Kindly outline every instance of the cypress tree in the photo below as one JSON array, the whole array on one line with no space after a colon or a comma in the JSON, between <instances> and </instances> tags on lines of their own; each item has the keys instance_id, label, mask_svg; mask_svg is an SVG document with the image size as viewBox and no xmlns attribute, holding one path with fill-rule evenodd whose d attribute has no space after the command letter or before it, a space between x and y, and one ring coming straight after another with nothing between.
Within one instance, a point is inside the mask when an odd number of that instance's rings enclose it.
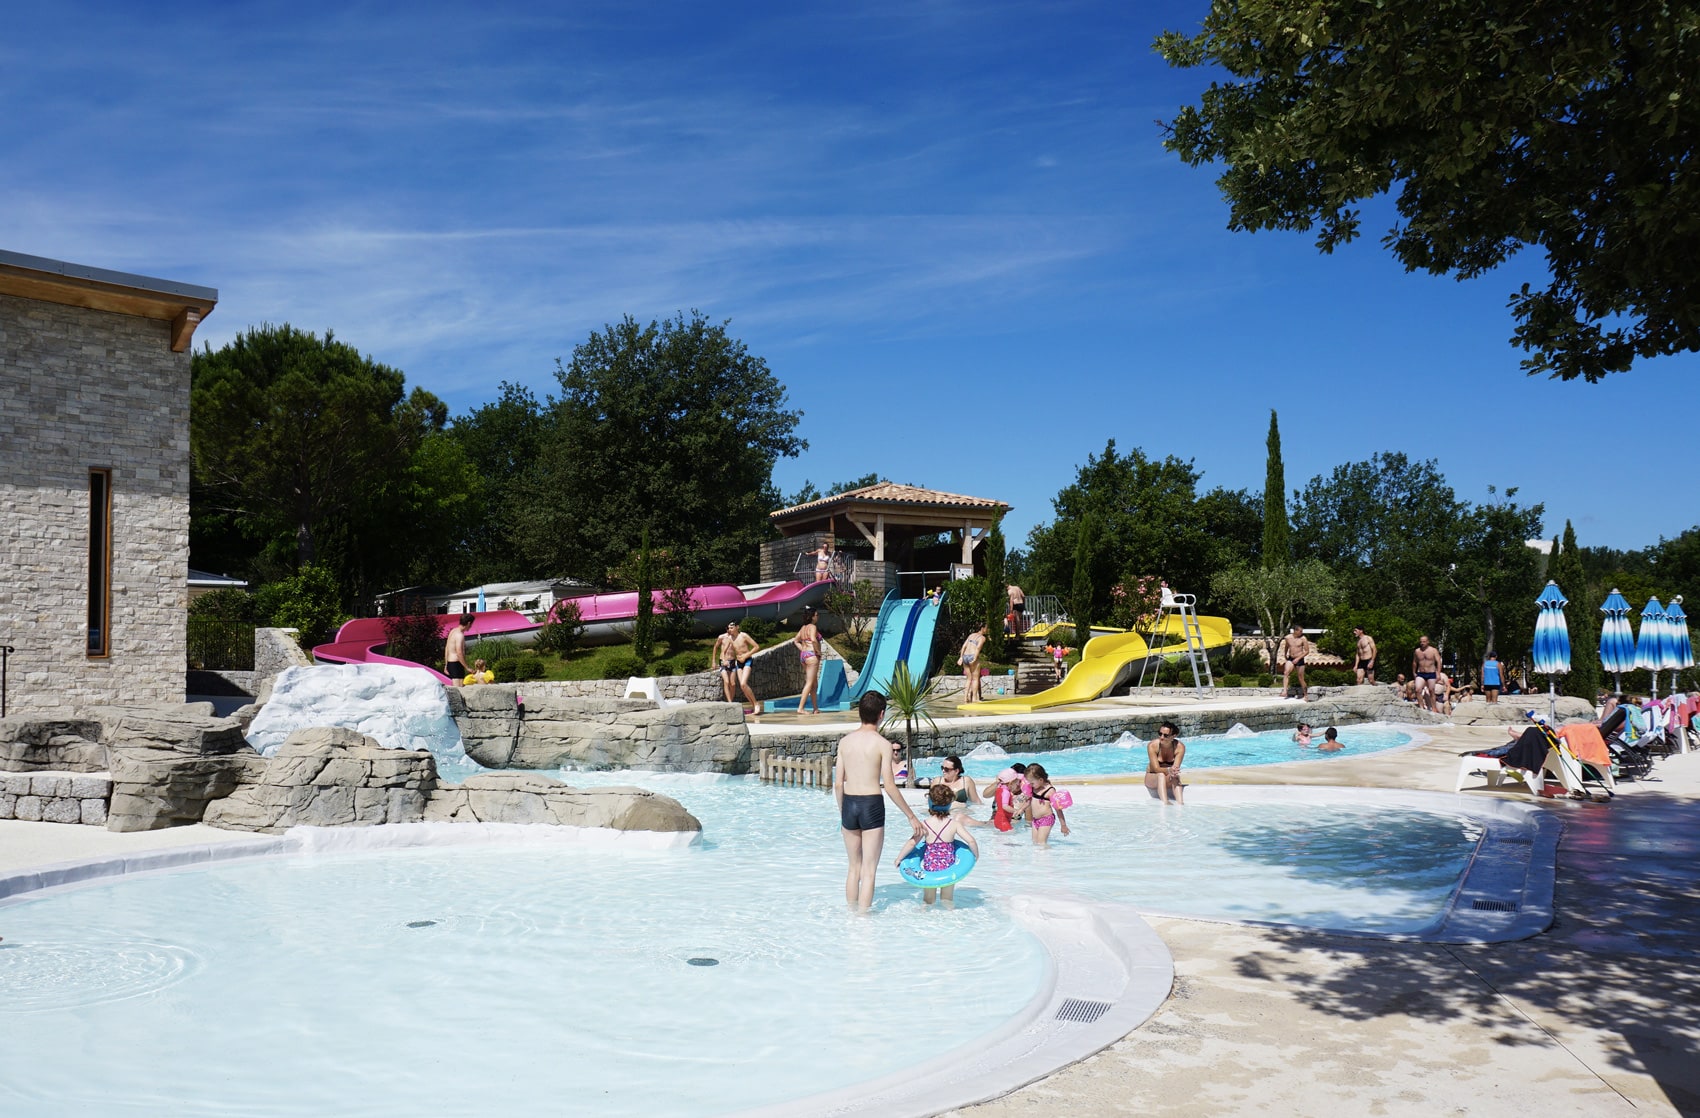
<instances>
[{"instance_id":1,"label":"cypress tree","mask_svg":"<svg viewBox=\"0 0 1700 1118\"><path fill-rule=\"evenodd\" d=\"M1075 622L1077 647L1083 648L1092 635L1090 631L1093 593L1091 570L1095 524L1092 514L1088 512L1082 518L1078 532L1075 553L1075 564L1070 601L1070 612Z\"/></svg>"},{"instance_id":2,"label":"cypress tree","mask_svg":"<svg viewBox=\"0 0 1700 1118\"><path fill-rule=\"evenodd\" d=\"M1551 578L1557 582L1569 601L1566 616L1571 645L1571 668L1558 687L1565 694L1595 702L1602 683L1602 668L1598 657L1599 617L1588 590L1573 526L1567 520L1563 537L1562 552L1555 547Z\"/></svg>"},{"instance_id":3,"label":"cypress tree","mask_svg":"<svg viewBox=\"0 0 1700 1118\"><path fill-rule=\"evenodd\" d=\"M1272 409L1267 444L1266 480L1263 508L1262 562L1265 569L1286 565L1290 559L1289 527L1284 495L1285 489L1284 474L1276 410Z\"/></svg>"},{"instance_id":4,"label":"cypress tree","mask_svg":"<svg viewBox=\"0 0 1700 1118\"><path fill-rule=\"evenodd\" d=\"M638 659L647 664L653 656L654 632L652 592L653 577L648 527L642 529L637 568L637 610L633 630L633 650Z\"/></svg>"},{"instance_id":5,"label":"cypress tree","mask_svg":"<svg viewBox=\"0 0 1700 1118\"><path fill-rule=\"evenodd\" d=\"M986 577L990 588L987 598L987 612L988 634L986 660L1005 662L1007 652L1004 630L1004 619L1008 611L1006 572L1006 548L999 515L995 517L984 543Z\"/></svg>"}]
</instances>

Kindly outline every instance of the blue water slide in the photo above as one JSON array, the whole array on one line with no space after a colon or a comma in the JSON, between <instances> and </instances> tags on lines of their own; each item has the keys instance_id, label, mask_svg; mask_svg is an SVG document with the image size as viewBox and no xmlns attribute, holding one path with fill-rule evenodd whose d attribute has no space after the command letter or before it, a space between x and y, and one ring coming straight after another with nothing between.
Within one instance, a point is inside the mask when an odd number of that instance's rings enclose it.
<instances>
[{"instance_id":1,"label":"blue water slide","mask_svg":"<svg viewBox=\"0 0 1700 1118\"><path fill-rule=\"evenodd\" d=\"M887 692L897 664L908 660L921 613L928 604L927 599L898 599L892 591L883 606L862 672L847 696L848 705L854 705L867 690Z\"/></svg>"},{"instance_id":2,"label":"blue water slide","mask_svg":"<svg viewBox=\"0 0 1700 1118\"><path fill-rule=\"evenodd\" d=\"M820 706L823 711L851 710L867 690L888 691L897 663L906 663L912 676L917 680L926 679L940 604L932 599L899 599L893 590L886 596L875 624L864 668L853 686L846 687L842 661L824 660L819 682ZM765 705L772 710L798 710L799 696L768 701Z\"/></svg>"},{"instance_id":3,"label":"blue water slide","mask_svg":"<svg viewBox=\"0 0 1700 1118\"><path fill-rule=\"evenodd\" d=\"M843 710L848 708L847 694L848 686L844 661L835 659L824 659L821 664L820 673L816 684L821 710ZM800 695L767 701L765 705L768 710L799 710Z\"/></svg>"}]
</instances>

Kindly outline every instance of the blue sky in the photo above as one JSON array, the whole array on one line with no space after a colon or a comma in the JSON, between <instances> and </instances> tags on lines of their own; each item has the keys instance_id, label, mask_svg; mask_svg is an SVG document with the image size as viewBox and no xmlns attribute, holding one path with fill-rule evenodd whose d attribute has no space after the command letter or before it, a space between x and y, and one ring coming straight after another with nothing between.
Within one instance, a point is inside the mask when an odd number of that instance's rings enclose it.
<instances>
[{"instance_id":1,"label":"blue sky","mask_svg":"<svg viewBox=\"0 0 1700 1118\"><path fill-rule=\"evenodd\" d=\"M724 320L788 387L811 449L776 472L785 492L867 473L1011 502L1011 540L1051 516L1050 498L1105 441L1195 460L1206 483L1262 490L1268 409L1279 409L1289 486L1382 449L1435 458L1461 496L1479 501L1491 483L1547 504L1549 537L1572 518L1582 543L1642 547L1700 521L1688 482L1699 357L1658 360L1600 386L1528 379L1519 369L1505 297L1540 267L1532 256L1471 284L1404 272L1378 247L1381 219L1356 246L1323 258L1305 235L1230 234L1210 169L1191 170L1161 149L1158 123L1203 88L1202 74L1169 70L1149 49L1158 31L1195 25L1205 4L910 3L895 4L207 5L192 8L68 3L14 7L0 53L0 248L218 287L222 302L196 339L218 346L249 325L277 321L338 335L464 411L493 397L504 379L552 391L554 364L590 331L627 313L644 321L695 308Z\"/></svg>"}]
</instances>

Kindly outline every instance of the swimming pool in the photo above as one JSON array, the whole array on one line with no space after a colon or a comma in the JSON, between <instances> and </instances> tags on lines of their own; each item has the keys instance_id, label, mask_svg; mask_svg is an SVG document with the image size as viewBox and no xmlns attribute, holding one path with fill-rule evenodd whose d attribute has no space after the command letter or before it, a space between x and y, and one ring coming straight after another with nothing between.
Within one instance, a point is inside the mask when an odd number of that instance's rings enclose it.
<instances>
[{"instance_id":1,"label":"swimming pool","mask_svg":"<svg viewBox=\"0 0 1700 1118\"><path fill-rule=\"evenodd\" d=\"M268 859L123 879L7 904L0 956L0 1017L12 1042L0 1047L0 1112L26 1114L719 1114L846 1090L948 1053L972 1053L1043 994L1051 969L1072 964L1073 948L1046 950L1009 911L1029 892L1071 899L1108 914L1120 907L1408 935L1439 922L1483 829L1458 814L1349 804L1209 803L1167 810L1143 799L1143 789L1084 789L1070 816L1075 836L1036 850L1023 830L1004 836L981 827L983 859L950 912L926 909L885 863L871 919L843 912L843 856L832 798L818 791L767 787L745 778L571 773L577 783L641 783L677 796L706 826L700 845L666 850L619 847L474 848Z\"/></svg>"},{"instance_id":2,"label":"swimming pool","mask_svg":"<svg viewBox=\"0 0 1700 1118\"><path fill-rule=\"evenodd\" d=\"M1338 752L1324 753L1313 747L1301 747L1293 740L1291 729L1259 732L1248 731L1186 737L1186 766L1193 768L1229 767L1299 761L1322 761L1383 751L1408 745L1417 740L1412 731L1388 724L1374 723L1340 728L1339 736L1344 748ZM1053 778L1088 777L1142 772L1146 766L1146 740L1125 732L1115 741L1047 752L1007 752L990 742L963 756L968 773L978 781L988 779L1012 762L1041 763ZM916 760L916 776L932 778L940 774L937 757ZM1322 728L1318 727L1314 740L1321 742Z\"/></svg>"}]
</instances>

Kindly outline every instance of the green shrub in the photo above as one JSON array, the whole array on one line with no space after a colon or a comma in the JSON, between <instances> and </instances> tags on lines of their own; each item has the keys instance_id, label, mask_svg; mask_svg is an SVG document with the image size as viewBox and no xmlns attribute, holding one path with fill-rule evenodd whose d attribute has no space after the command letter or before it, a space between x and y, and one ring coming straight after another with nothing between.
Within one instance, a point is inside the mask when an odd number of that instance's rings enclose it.
<instances>
[{"instance_id":1,"label":"green shrub","mask_svg":"<svg viewBox=\"0 0 1700 1118\"><path fill-rule=\"evenodd\" d=\"M1263 658L1255 649L1232 649L1224 662L1224 670L1241 676L1255 676L1264 669Z\"/></svg>"},{"instance_id":2,"label":"green shrub","mask_svg":"<svg viewBox=\"0 0 1700 1118\"><path fill-rule=\"evenodd\" d=\"M430 666L440 665L443 641L439 635L439 622L435 616L416 614L412 615L387 617L381 619L387 643L385 649L386 655Z\"/></svg>"},{"instance_id":3,"label":"green shrub","mask_svg":"<svg viewBox=\"0 0 1700 1118\"><path fill-rule=\"evenodd\" d=\"M609 655L602 663L602 679L618 679L643 676L648 674L644 664L633 652L620 652Z\"/></svg>"},{"instance_id":4,"label":"green shrub","mask_svg":"<svg viewBox=\"0 0 1700 1118\"><path fill-rule=\"evenodd\" d=\"M741 623L741 629L759 643L764 644L773 639L778 631L778 626L773 620L760 617L747 617Z\"/></svg>"},{"instance_id":5,"label":"green shrub","mask_svg":"<svg viewBox=\"0 0 1700 1118\"><path fill-rule=\"evenodd\" d=\"M1241 676L1237 674L1224 674L1219 681L1219 685L1226 688L1237 688L1243 685Z\"/></svg>"},{"instance_id":6,"label":"green shrub","mask_svg":"<svg viewBox=\"0 0 1700 1118\"><path fill-rule=\"evenodd\" d=\"M861 671L866 660L868 651L866 646L845 641L834 643L846 663L857 672Z\"/></svg>"},{"instance_id":7,"label":"green shrub","mask_svg":"<svg viewBox=\"0 0 1700 1118\"><path fill-rule=\"evenodd\" d=\"M254 596L246 590L235 588L225 588L204 593L189 603L188 611L189 617L215 619L223 621L238 621L252 623L254 619Z\"/></svg>"},{"instance_id":8,"label":"green shrub","mask_svg":"<svg viewBox=\"0 0 1700 1118\"><path fill-rule=\"evenodd\" d=\"M1256 686L1263 688L1273 687L1275 678L1273 675L1267 672L1258 674Z\"/></svg>"},{"instance_id":9,"label":"green shrub","mask_svg":"<svg viewBox=\"0 0 1700 1118\"><path fill-rule=\"evenodd\" d=\"M687 587L680 585L666 587L661 594L655 619L655 637L666 644L670 652L677 654L690 639L693 620L690 595Z\"/></svg>"},{"instance_id":10,"label":"green shrub","mask_svg":"<svg viewBox=\"0 0 1700 1118\"><path fill-rule=\"evenodd\" d=\"M468 654L469 658L481 658L492 664L501 659L519 659L525 657L525 648L513 639L504 637L479 638L474 642L469 642Z\"/></svg>"},{"instance_id":11,"label":"green shrub","mask_svg":"<svg viewBox=\"0 0 1700 1118\"><path fill-rule=\"evenodd\" d=\"M341 606L341 592L332 573L324 567L309 565L290 578L261 587L255 594L256 619L263 617L269 626L297 629L299 642L305 649L328 640L347 616Z\"/></svg>"},{"instance_id":12,"label":"green shrub","mask_svg":"<svg viewBox=\"0 0 1700 1118\"><path fill-rule=\"evenodd\" d=\"M539 651L552 653L564 657L574 652L580 647L585 627L580 606L573 600L564 600L557 603L537 634L534 645Z\"/></svg>"},{"instance_id":13,"label":"green shrub","mask_svg":"<svg viewBox=\"0 0 1700 1118\"><path fill-rule=\"evenodd\" d=\"M513 683L539 679L545 674L544 665L534 656L522 655L506 657L494 662L492 667L498 683Z\"/></svg>"},{"instance_id":14,"label":"green shrub","mask_svg":"<svg viewBox=\"0 0 1700 1118\"><path fill-rule=\"evenodd\" d=\"M1356 680L1355 671L1349 669L1331 668L1316 668L1306 672L1306 685L1325 686L1345 686L1355 684Z\"/></svg>"},{"instance_id":15,"label":"green shrub","mask_svg":"<svg viewBox=\"0 0 1700 1118\"><path fill-rule=\"evenodd\" d=\"M708 651L686 653L675 658L676 674L691 674L707 670L710 665L710 657Z\"/></svg>"}]
</instances>

